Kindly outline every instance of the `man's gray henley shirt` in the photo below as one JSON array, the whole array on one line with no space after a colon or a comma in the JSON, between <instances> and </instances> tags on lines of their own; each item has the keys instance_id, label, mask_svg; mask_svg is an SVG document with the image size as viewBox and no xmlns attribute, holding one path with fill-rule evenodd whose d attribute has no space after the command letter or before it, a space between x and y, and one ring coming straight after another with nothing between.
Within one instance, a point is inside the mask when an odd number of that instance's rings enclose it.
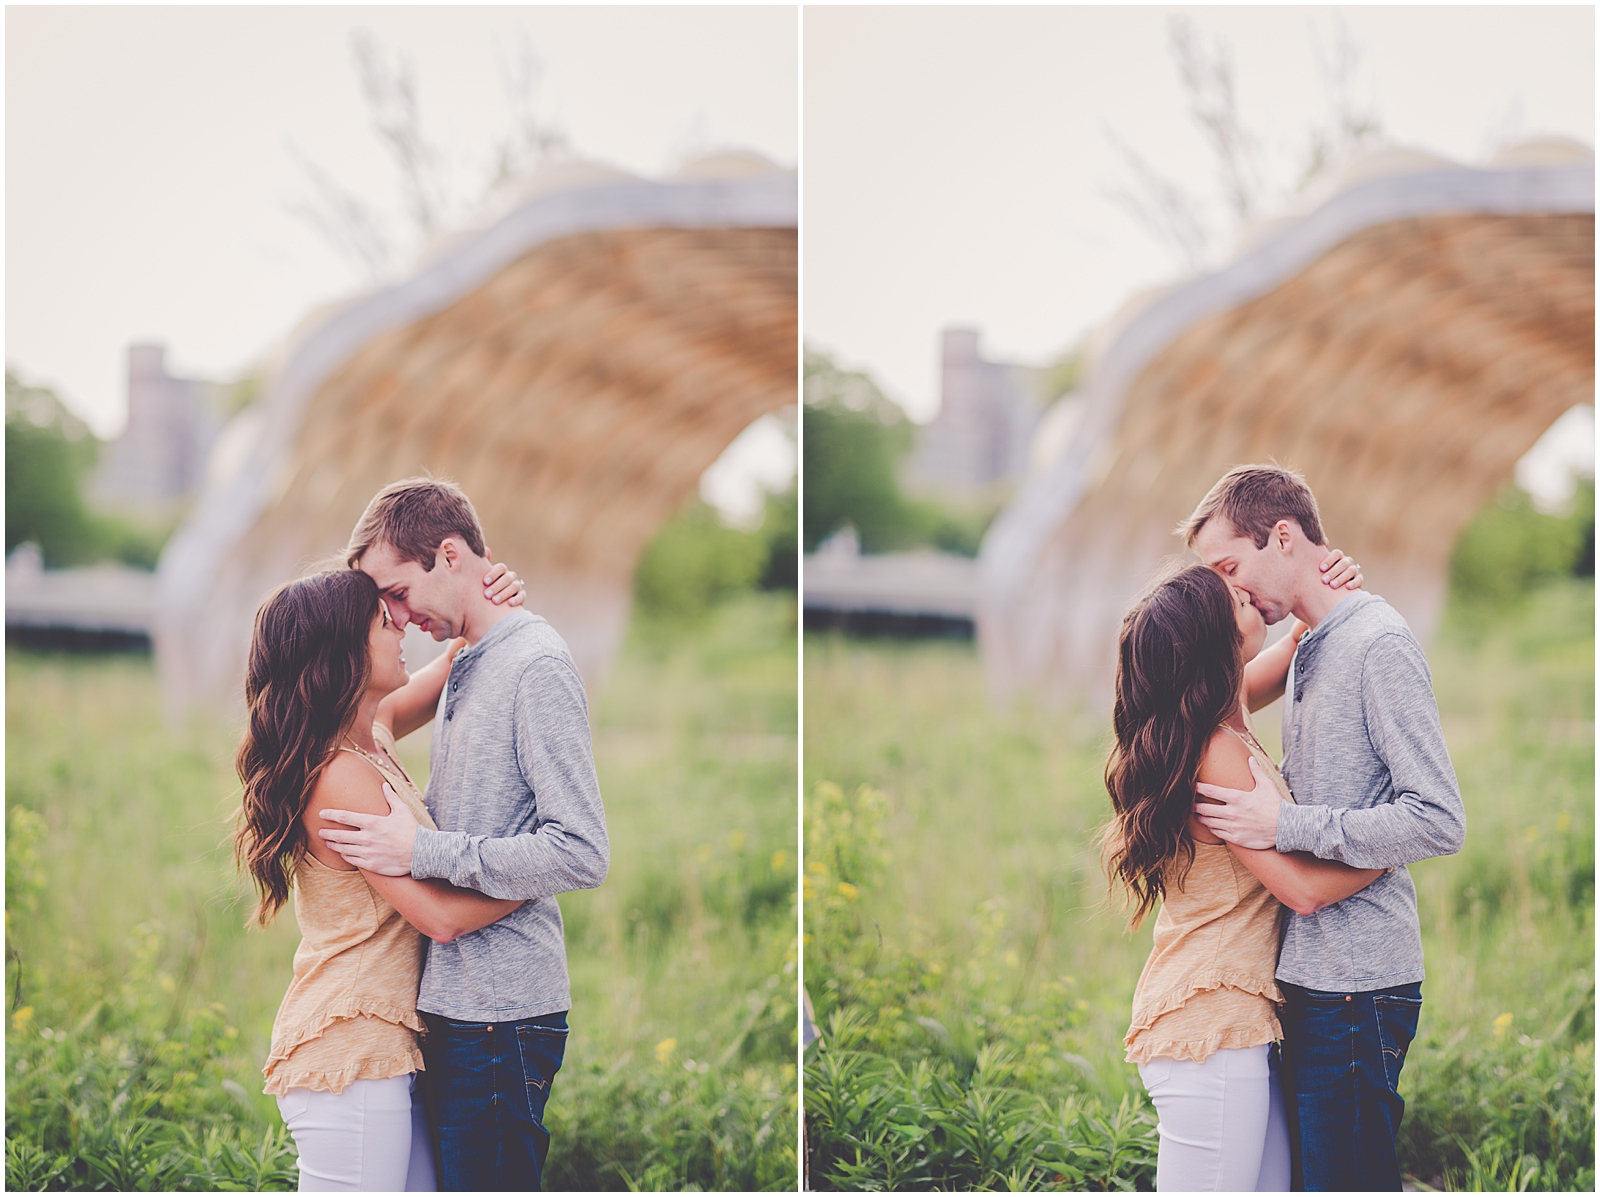
<instances>
[{"instance_id":1,"label":"man's gray henley shirt","mask_svg":"<svg viewBox=\"0 0 1600 1197\"><path fill-rule=\"evenodd\" d=\"M592 751L585 689L565 642L543 618L519 610L499 620L481 640L456 655L434 720L430 776L424 801L440 830L419 829L413 851L412 876L437 878L499 898L528 898L524 905L490 925L445 944L430 942L418 1000L420 1010L465 1022L514 1021L571 1008L562 918L555 894L600 885L608 872L609 844Z\"/></svg>"},{"instance_id":2,"label":"man's gray henley shirt","mask_svg":"<svg viewBox=\"0 0 1600 1197\"><path fill-rule=\"evenodd\" d=\"M1380 597L1362 592L1344 599L1300 641L1291 668L1283 719L1283 772L1297 803L1281 809L1277 837L1279 852L1302 851L1357 867L1393 869L1356 894L1311 915L1288 914L1277 979L1313 990L1362 993L1425 979L1415 889L1405 864L1458 851L1464 842L1465 818L1457 781L1444 740L1425 655L1404 619Z\"/></svg>"}]
</instances>

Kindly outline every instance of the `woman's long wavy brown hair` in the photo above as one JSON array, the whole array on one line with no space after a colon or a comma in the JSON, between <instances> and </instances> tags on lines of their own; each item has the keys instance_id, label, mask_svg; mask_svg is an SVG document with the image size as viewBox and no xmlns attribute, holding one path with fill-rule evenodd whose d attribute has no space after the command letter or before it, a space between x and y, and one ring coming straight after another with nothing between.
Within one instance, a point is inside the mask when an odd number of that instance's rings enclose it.
<instances>
[{"instance_id":1,"label":"woman's long wavy brown hair","mask_svg":"<svg viewBox=\"0 0 1600 1197\"><path fill-rule=\"evenodd\" d=\"M352 726L371 674L370 639L373 619L379 614L379 590L370 575L340 568L285 583L262 604L256 616L246 678L248 726L236 756L236 770L243 784L243 799L234 840L235 861L251 874L260 897L253 919L267 926L288 898L293 874L308 848L301 818L317 779Z\"/></svg>"},{"instance_id":2,"label":"woman's long wavy brown hair","mask_svg":"<svg viewBox=\"0 0 1600 1197\"><path fill-rule=\"evenodd\" d=\"M1208 566L1195 564L1157 578L1126 614L1121 629L1113 722L1116 740L1104 773L1115 816L1101 833L1103 859L1111 883L1122 882L1136 908L1130 921L1135 929L1166 892L1167 870L1180 860L1178 883L1192 864L1196 852L1189 827L1201 759L1213 734L1239 706L1242 671L1242 637L1235 618L1233 593L1221 576Z\"/></svg>"}]
</instances>

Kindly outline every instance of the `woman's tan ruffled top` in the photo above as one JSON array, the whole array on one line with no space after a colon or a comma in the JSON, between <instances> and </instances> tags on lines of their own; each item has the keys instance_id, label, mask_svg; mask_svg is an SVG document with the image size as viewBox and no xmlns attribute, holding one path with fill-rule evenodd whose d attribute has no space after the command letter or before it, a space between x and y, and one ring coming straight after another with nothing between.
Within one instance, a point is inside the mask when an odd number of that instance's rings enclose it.
<instances>
[{"instance_id":1,"label":"woman's tan ruffled top","mask_svg":"<svg viewBox=\"0 0 1600 1197\"><path fill-rule=\"evenodd\" d=\"M1135 988L1132 1025L1125 1039L1128 1062L1143 1064L1157 1057L1202 1062L1218 1050L1244 1048L1270 1043L1283 1035L1275 1007L1283 998L1275 982L1283 907L1224 845L1196 842L1193 865L1178 885L1179 866L1169 868L1165 899L1154 925L1154 946ZM1284 801L1294 801L1275 763L1250 733L1240 737L1273 778Z\"/></svg>"},{"instance_id":2,"label":"woman's tan ruffled top","mask_svg":"<svg viewBox=\"0 0 1600 1197\"><path fill-rule=\"evenodd\" d=\"M264 1092L283 1097L291 1087L340 1093L354 1080L391 1078L424 1069L418 1036L424 1028L415 1006L427 942L356 870L339 871L324 864L307 852L294 876L294 908L303 938L294 956L294 975L274 1023ZM398 762L398 751L391 735L379 724L373 730L383 762L358 753L376 767L424 827L436 827L415 787Z\"/></svg>"}]
</instances>

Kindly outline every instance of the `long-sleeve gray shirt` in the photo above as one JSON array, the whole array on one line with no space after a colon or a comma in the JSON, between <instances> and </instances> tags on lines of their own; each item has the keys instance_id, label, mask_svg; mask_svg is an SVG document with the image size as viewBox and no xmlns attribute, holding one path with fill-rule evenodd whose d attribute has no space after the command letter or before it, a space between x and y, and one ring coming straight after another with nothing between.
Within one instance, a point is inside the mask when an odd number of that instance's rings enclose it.
<instances>
[{"instance_id":1,"label":"long-sleeve gray shirt","mask_svg":"<svg viewBox=\"0 0 1600 1197\"><path fill-rule=\"evenodd\" d=\"M1300 643L1292 664L1283 720L1284 774L1297 803L1280 811L1277 846L1280 851L1305 851L1357 867L1393 869L1355 895L1311 915L1288 915L1277 979L1316 990L1362 992L1425 979L1415 889L1405 864L1458 851L1464 842L1465 818L1458 785L1443 737L1425 655L1403 618L1379 596L1363 593L1344 599Z\"/></svg>"},{"instance_id":2,"label":"long-sleeve gray shirt","mask_svg":"<svg viewBox=\"0 0 1600 1197\"><path fill-rule=\"evenodd\" d=\"M425 801L440 830L419 829L413 851L412 876L438 878L497 897L530 900L493 924L446 944L430 943L418 1000L420 1010L466 1021L511 1021L569 1009L570 997L562 919L555 894L599 885L608 873L609 845L592 752L585 689L565 643L543 618L521 610L499 620L479 642L456 655L434 722L430 775Z\"/></svg>"}]
</instances>

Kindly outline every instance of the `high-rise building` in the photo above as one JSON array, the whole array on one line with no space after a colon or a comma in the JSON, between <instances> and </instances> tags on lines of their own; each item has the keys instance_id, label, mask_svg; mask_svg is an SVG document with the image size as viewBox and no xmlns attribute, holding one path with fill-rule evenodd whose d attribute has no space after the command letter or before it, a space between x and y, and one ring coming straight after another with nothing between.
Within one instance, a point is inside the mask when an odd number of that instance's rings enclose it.
<instances>
[{"instance_id":1,"label":"high-rise building","mask_svg":"<svg viewBox=\"0 0 1600 1197\"><path fill-rule=\"evenodd\" d=\"M128 352L128 422L119 438L107 446L91 487L96 499L154 507L168 506L194 494L203 483L207 458L225 420L220 384L201 380L177 378L168 373L163 345L131 345Z\"/></svg>"},{"instance_id":2,"label":"high-rise building","mask_svg":"<svg viewBox=\"0 0 1600 1197\"><path fill-rule=\"evenodd\" d=\"M919 431L917 447L907 467L907 482L929 489L952 491L980 491L1019 481L1027 469L1029 443L1043 411L1036 393L1038 371L1032 367L989 360L983 356L980 335L977 329L953 327L942 332L941 405L936 419Z\"/></svg>"}]
</instances>

